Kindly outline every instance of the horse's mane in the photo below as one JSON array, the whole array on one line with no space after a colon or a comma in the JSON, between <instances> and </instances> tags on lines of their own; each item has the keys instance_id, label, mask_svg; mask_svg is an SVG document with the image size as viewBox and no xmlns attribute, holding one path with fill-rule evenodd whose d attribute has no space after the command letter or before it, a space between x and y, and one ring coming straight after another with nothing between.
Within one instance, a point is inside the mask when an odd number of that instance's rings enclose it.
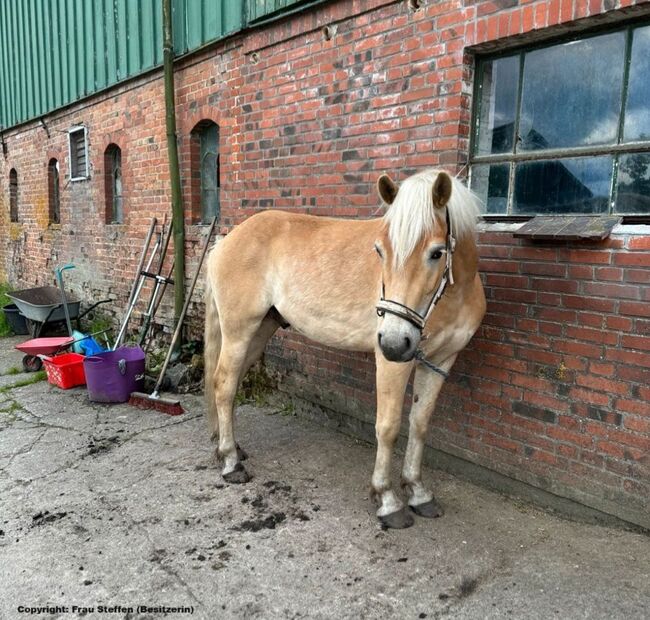
<instances>
[{"instance_id":1,"label":"horse's mane","mask_svg":"<svg viewBox=\"0 0 650 620\"><path fill-rule=\"evenodd\" d=\"M434 208L432 197L432 187L440 170L429 169L412 175L403 182L394 201L387 210L383 219L387 225L395 262L397 266L404 264L424 235L431 233L437 220L439 225L446 227L444 209ZM474 235L480 208L480 199L455 177L452 177L452 191L448 206L454 236L459 240Z\"/></svg>"}]
</instances>

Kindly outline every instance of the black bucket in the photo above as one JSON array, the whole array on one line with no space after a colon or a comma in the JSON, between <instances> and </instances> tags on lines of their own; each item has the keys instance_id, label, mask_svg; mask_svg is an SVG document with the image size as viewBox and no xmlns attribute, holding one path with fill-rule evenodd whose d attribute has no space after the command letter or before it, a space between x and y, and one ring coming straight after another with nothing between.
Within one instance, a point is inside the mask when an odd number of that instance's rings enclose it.
<instances>
[{"instance_id":1,"label":"black bucket","mask_svg":"<svg viewBox=\"0 0 650 620\"><path fill-rule=\"evenodd\" d=\"M25 318L15 304L9 304L3 307L3 311L8 324L12 332L16 335L25 335L29 334L27 323Z\"/></svg>"}]
</instances>

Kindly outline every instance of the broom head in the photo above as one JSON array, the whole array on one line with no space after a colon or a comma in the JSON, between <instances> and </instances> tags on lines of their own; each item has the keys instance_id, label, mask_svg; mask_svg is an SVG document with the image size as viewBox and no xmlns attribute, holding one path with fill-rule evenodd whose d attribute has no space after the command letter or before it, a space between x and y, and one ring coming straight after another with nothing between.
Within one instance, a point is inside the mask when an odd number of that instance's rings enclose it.
<instances>
[{"instance_id":1,"label":"broom head","mask_svg":"<svg viewBox=\"0 0 650 620\"><path fill-rule=\"evenodd\" d=\"M185 411L178 400L169 399L149 394L137 392L132 392L128 401L131 406L142 409L154 409L163 413L174 416L183 414Z\"/></svg>"}]
</instances>

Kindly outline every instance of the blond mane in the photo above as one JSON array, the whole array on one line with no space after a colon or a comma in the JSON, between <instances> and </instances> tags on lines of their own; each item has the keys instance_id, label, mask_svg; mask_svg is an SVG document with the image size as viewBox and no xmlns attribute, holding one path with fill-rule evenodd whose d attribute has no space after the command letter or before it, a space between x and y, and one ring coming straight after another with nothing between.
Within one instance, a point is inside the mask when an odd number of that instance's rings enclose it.
<instances>
[{"instance_id":1,"label":"blond mane","mask_svg":"<svg viewBox=\"0 0 650 620\"><path fill-rule=\"evenodd\" d=\"M432 196L432 187L440 170L428 169L413 175L405 180L400 186L395 200L388 208L384 216L384 220L387 226L396 266L402 266L424 236L431 233L437 220L438 224L445 227L445 209L434 208ZM452 192L447 206L454 236L459 240L474 234L480 209L480 199L456 178L452 177Z\"/></svg>"}]
</instances>

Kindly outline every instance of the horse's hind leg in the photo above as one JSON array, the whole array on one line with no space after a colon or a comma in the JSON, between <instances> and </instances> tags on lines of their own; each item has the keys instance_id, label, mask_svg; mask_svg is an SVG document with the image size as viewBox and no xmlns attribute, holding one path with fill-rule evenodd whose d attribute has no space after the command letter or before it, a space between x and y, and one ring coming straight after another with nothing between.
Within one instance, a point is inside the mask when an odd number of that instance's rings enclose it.
<instances>
[{"instance_id":1,"label":"horse's hind leg","mask_svg":"<svg viewBox=\"0 0 650 620\"><path fill-rule=\"evenodd\" d=\"M406 488L409 494L408 506L417 514L424 517L433 518L441 516L443 512L441 508L437 503L432 492L423 485L422 478L422 459L425 440L430 418L444 381L442 376L428 369L417 367L415 374L413 389L413 402L409 417L409 433L402 473L402 486ZM456 356L446 361L443 369L447 371L451 367Z\"/></svg>"},{"instance_id":2,"label":"horse's hind leg","mask_svg":"<svg viewBox=\"0 0 650 620\"><path fill-rule=\"evenodd\" d=\"M214 378L215 384L215 398L219 424L219 435L218 454L223 460L223 479L231 483L244 483L251 479L241 462L242 452L236 444L234 434L234 399L241 379L250 366L259 358L268 340L279 325L270 319L264 319L261 324L255 326L248 330L239 330L236 338L223 335L220 355Z\"/></svg>"},{"instance_id":3,"label":"horse's hind leg","mask_svg":"<svg viewBox=\"0 0 650 620\"><path fill-rule=\"evenodd\" d=\"M376 461L372 479L372 490L375 497L379 499L380 506L376 514L385 527L400 529L413 525L413 518L405 509L402 502L394 492L391 479L391 464L394 446L400 427L405 389L412 369L412 364L388 362L379 351L376 355L377 371L377 409L376 430L377 446Z\"/></svg>"}]
</instances>

